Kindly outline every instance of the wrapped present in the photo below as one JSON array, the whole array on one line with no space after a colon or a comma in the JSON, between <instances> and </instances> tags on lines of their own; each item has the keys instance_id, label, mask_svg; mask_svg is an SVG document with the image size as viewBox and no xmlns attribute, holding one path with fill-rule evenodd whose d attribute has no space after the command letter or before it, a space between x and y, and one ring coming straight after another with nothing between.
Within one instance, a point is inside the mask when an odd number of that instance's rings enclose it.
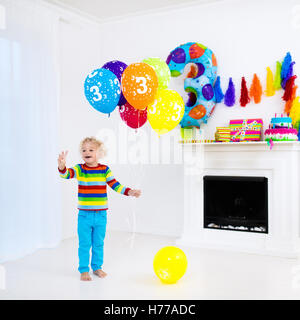
<instances>
[{"instance_id":1,"label":"wrapped present","mask_svg":"<svg viewBox=\"0 0 300 320\"><path fill-rule=\"evenodd\" d=\"M230 134L230 127L217 127L216 130L215 136L215 140L219 142L229 142L231 137Z\"/></svg>"},{"instance_id":2,"label":"wrapped present","mask_svg":"<svg viewBox=\"0 0 300 320\"><path fill-rule=\"evenodd\" d=\"M261 119L240 119L238 120L230 120L230 126L229 124L230 130L231 140L232 142L247 141L259 141L261 140L263 125L263 120Z\"/></svg>"}]
</instances>

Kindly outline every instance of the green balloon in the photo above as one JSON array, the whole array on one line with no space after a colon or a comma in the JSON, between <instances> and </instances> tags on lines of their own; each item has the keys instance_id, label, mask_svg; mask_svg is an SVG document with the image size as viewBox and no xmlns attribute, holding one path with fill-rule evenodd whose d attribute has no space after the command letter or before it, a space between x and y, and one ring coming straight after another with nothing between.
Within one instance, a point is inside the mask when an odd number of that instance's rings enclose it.
<instances>
[{"instance_id":1,"label":"green balloon","mask_svg":"<svg viewBox=\"0 0 300 320\"><path fill-rule=\"evenodd\" d=\"M155 71L158 79L158 90L167 89L169 85L170 79L171 77L170 70L166 62L159 58L147 58L142 61L142 62L146 63L152 67Z\"/></svg>"}]
</instances>

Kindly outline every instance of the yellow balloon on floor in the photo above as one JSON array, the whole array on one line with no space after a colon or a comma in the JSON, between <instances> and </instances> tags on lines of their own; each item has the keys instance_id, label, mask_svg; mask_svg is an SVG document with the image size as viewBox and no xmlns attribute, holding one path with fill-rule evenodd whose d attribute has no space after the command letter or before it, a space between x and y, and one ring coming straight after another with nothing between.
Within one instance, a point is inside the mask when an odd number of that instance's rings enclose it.
<instances>
[{"instance_id":1,"label":"yellow balloon on floor","mask_svg":"<svg viewBox=\"0 0 300 320\"><path fill-rule=\"evenodd\" d=\"M158 277L163 283L171 284L175 283L185 274L187 267L187 259L185 253L180 249L176 247L172 246L168 246L163 248L158 251L154 258L153 265L155 273Z\"/></svg>"}]
</instances>

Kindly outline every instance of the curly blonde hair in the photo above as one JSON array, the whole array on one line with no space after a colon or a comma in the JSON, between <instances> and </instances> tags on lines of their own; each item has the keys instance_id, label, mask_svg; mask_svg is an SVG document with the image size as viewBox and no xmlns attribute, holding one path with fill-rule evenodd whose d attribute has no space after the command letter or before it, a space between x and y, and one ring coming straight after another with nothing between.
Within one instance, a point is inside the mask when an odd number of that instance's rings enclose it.
<instances>
[{"instance_id":1,"label":"curly blonde hair","mask_svg":"<svg viewBox=\"0 0 300 320\"><path fill-rule=\"evenodd\" d=\"M107 151L103 142L99 140L95 137L91 136L93 137L87 137L83 139L80 143L80 151L81 153L84 144L86 143L90 143L94 145L99 153L99 156L101 152L102 153L104 157L106 155Z\"/></svg>"}]
</instances>

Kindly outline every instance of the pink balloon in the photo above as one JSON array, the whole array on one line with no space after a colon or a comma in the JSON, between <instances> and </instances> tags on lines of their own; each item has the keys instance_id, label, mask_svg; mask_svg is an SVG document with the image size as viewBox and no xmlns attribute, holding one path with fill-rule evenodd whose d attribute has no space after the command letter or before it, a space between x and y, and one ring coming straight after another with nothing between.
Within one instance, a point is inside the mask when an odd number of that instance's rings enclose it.
<instances>
[{"instance_id":1,"label":"pink balloon","mask_svg":"<svg viewBox=\"0 0 300 320\"><path fill-rule=\"evenodd\" d=\"M119 110L121 118L128 126L134 129L135 129L139 128L143 126L147 120L147 108L143 110L140 110L136 109L127 102L123 105L119 106Z\"/></svg>"}]
</instances>

